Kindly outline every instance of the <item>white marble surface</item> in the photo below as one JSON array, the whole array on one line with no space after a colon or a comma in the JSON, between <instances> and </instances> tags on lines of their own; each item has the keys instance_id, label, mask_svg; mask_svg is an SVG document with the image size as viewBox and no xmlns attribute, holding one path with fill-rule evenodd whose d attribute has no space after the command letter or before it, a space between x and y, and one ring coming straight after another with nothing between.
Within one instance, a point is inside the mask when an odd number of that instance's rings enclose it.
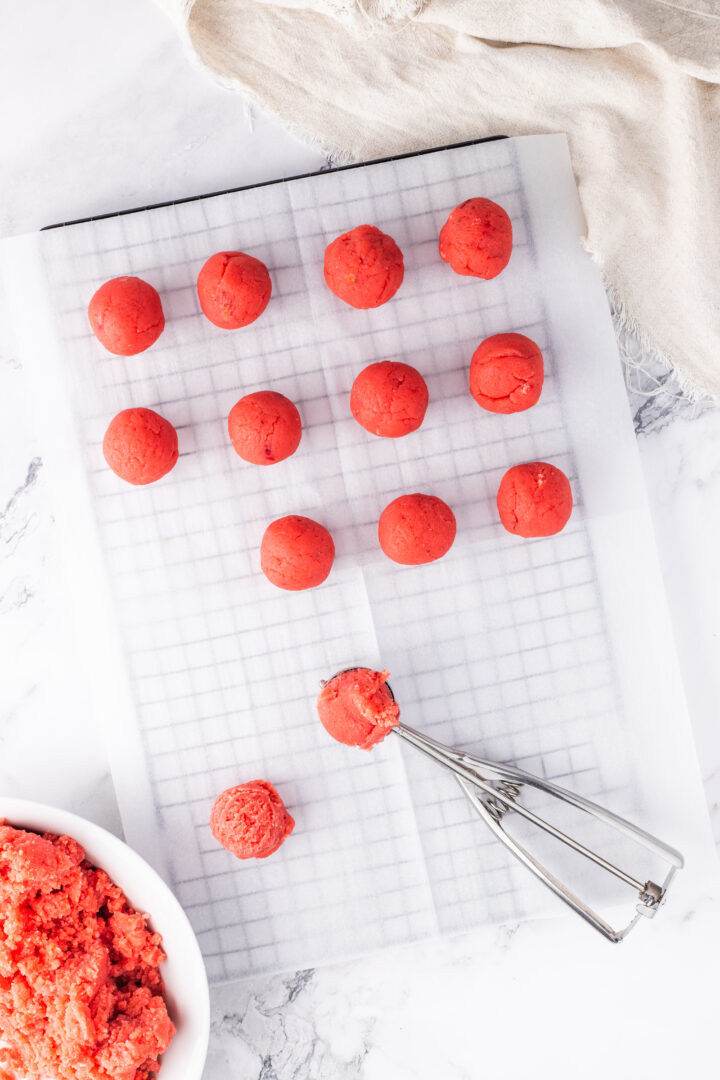
<instances>
[{"instance_id":1,"label":"white marble surface","mask_svg":"<svg viewBox=\"0 0 720 1080\"><path fill-rule=\"evenodd\" d=\"M571 920L511 925L394 951L334 967L226 986L213 992L213 1026L206 1080L344 1080L462 1080L580 1075L586 1080L612 1075L623 1080L640 1070L661 1080L710 1068L716 1056L716 996L710 991L712 950L717 948L717 909L700 896L691 911L666 908L655 925L639 927L625 945L614 949ZM189 67L164 16L147 0L97 5L89 0L30 0L0 10L0 192L0 236L29 231L48 222L325 167L324 159ZM0 790L63 804L120 832L99 717L92 715L78 673L82 666L67 632L70 596L53 527L53 504L42 466L42 434L36 431L19 360L3 341L0 327ZM653 397L630 393L677 642L715 834L720 841L720 579L716 570L720 515L720 410L697 408L676 395L670 382Z\"/></svg>"}]
</instances>

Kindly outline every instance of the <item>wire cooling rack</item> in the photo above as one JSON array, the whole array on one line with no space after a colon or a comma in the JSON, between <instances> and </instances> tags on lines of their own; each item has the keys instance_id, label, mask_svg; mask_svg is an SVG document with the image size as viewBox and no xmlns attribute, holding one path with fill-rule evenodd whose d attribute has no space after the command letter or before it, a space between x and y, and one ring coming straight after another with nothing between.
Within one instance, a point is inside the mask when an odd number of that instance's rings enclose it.
<instances>
[{"instance_id":1,"label":"wire cooling rack","mask_svg":"<svg viewBox=\"0 0 720 1080\"><path fill-rule=\"evenodd\" d=\"M600 283L579 249L577 207L563 139L549 137L474 144L79 223L42 234L39 255L59 374L74 435L120 644L118 671L133 704L114 720L115 778L127 839L163 870L193 921L213 980L316 963L431 934L545 912L545 898L475 820L462 794L421 760L406 760L391 738L369 756L331 743L315 718L314 701L321 679L353 663L388 666L407 721L444 740L516 762L626 813L652 801L636 759L647 719L630 719L620 642L624 579L618 565L640 566L645 511L636 509L639 473L629 454L622 394L599 389L616 360ZM406 279L393 301L369 313L347 308L328 291L322 279L323 248L338 233L368 221L393 235L405 254ZM290 840L269 860L240 864L215 843L207 825L213 800L226 787L259 776L275 783L298 823ZM484 414L466 391L470 355L484 336L510 330L527 334L544 350L547 380L538 406L512 417ZM416 366L429 382L430 406L421 431L400 440L373 439L350 418L349 394L354 376L369 362L397 357ZM563 534L538 541L520 541L502 530L492 503L501 475L513 463L549 459L569 474L576 508ZM514 250L508 270L489 283L457 276L437 258L437 234L452 206L479 193L500 203L513 218ZM87 300L104 279L136 273L160 290L167 328L153 349L134 357L109 356L88 331ZM269 520L287 513L307 514L331 528L339 554L325 585L300 595L276 591L259 572L259 541ZM228 248L245 250L266 262L273 280L272 301L258 323L239 331L219 331L200 314L194 279L208 255ZM178 428L181 458L162 482L138 490L125 485L105 467L100 446L109 419L122 407L153 407ZM440 563L400 568L383 557L375 539L379 512L396 495L417 490L437 494L454 508L459 528L456 545ZM226 415L240 395L269 386L295 400L304 422L303 441L295 456L272 468L255 468L237 458L227 440ZM656 570L646 565L639 588L649 597L657 587ZM660 708L650 692L647 716Z\"/></svg>"}]
</instances>

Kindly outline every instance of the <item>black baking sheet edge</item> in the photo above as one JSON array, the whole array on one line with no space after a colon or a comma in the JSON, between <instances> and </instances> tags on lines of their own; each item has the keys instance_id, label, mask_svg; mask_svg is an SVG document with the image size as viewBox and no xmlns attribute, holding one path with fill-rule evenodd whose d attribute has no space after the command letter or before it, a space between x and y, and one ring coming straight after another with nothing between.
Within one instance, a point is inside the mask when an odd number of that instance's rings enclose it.
<instances>
[{"instance_id":1,"label":"black baking sheet edge","mask_svg":"<svg viewBox=\"0 0 720 1080\"><path fill-rule=\"evenodd\" d=\"M43 227L42 231L152 210L164 207L182 204L242 191L290 182L315 176L411 158L508 138L504 135L496 135L418 151L415 151L369 161L317 170L313 172L240 186L177 199L90 216L57 223Z\"/></svg>"}]
</instances>

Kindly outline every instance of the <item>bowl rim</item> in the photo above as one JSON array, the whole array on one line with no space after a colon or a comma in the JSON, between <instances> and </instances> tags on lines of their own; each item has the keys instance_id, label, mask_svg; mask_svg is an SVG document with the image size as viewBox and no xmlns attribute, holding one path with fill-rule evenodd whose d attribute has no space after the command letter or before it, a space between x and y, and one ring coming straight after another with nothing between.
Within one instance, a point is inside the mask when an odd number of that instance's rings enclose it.
<instances>
[{"instance_id":1,"label":"bowl rim","mask_svg":"<svg viewBox=\"0 0 720 1080\"><path fill-rule=\"evenodd\" d=\"M0 794L0 823L31 831L71 836L85 849L87 859L92 865L104 870L123 891L134 908L148 914L153 929L161 933L165 945L165 935L152 912L146 912L144 904L137 904L133 898L133 881L142 880L146 891L157 893L173 922L170 937L182 937L182 956L173 954L172 970L182 968L185 1009L180 1006L178 996L168 984L166 967L170 965L170 954L161 969L165 986L165 995L172 1010L177 1030L172 1043L160 1061L159 1080L173 1080L176 1055L181 1055L177 1060L178 1075L187 1080L199 1080L206 1062L210 1030L210 996L207 974L198 941L185 911L170 887L150 864L123 840L96 823L71 811L35 801ZM123 881L127 868L130 882ZM122 867L119 874L113 867L118 864ZM186 1007L191 993L192 1007ZM166 1059L170 1068L165 1070Z\"/></svg>"}]
</instances>

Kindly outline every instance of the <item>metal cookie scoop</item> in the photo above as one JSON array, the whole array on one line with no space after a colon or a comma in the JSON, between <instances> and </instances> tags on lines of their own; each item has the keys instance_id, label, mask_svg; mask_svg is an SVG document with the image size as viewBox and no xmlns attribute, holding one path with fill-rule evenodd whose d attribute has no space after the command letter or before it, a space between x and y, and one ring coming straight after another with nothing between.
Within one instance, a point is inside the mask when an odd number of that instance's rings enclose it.
<instances>
[{"instance_id":1,"label":"metal cookie scoop","mask_svg":"<svg viewBox=\"0 0 720 1080\"><path fill-rule=\"evenodd\" d=\"M578 795L509 764L498 764L464 751L446 746L400 722L391 729L394 733L452 773L474 809L514 856L566 904L611 942L620 942L641 916L652 917L664 902L668 888L677 870L683 868L684 860L680 853L619 816ZM504 829L502 820L509 814L517 814L632 888L637 895L636 914L623 929L615 930ZM619 832L669 865L662 884L649 880L643 882L620 868L524 806L520 801L526 788L533 788L577 809Z\"/></svg>"}]
</instances>

